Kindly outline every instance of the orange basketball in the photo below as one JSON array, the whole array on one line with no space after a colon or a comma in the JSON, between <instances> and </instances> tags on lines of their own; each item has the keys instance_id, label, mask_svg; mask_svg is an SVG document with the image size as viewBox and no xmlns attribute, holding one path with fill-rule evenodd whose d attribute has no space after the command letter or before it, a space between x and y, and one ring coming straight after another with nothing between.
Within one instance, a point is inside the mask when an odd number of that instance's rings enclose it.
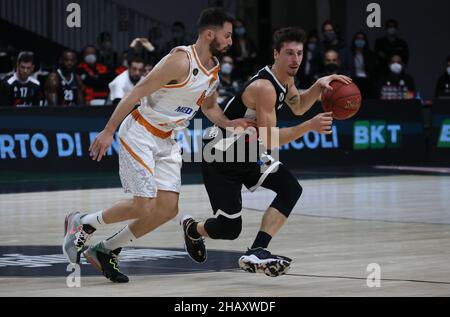
<instances>
[{"instance_id":1,"label":"orange basketball","mask_svg":"<svg viewBox=\"0 0 450 317\"><path fill-rule=\"evenodd\" d=\"M330 83L334 90L328 90L322 94L321 101L323 109L327 112L333 112L333 118L340 120L348 119L355 115L358 111L360 107L362 98L359 88L354 83L346 84L336 80Z\"/></svg>"}]
</instances>

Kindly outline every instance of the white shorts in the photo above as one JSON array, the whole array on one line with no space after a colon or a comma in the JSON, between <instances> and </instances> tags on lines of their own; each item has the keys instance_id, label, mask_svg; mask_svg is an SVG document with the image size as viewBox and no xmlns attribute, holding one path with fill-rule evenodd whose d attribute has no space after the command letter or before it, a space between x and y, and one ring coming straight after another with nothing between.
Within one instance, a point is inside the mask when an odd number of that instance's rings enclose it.
<instances>
[{"instance_id":1,"label":"white shorts","mask_svg":"<svg viewBox=\"0 0 450 317\"><path fill-rule=\"evenodd\" d=\"M148 197L153 198L157 196L157 190L180 192L181 182L181 171L182 163L181 148L172 137L165 138L161 138L151 133L140 123L135 120L131 114L122 123L119 130L120 149L119 154L119 171L120 177L124 191L140 197Z\"/></svg>"}]
</instances>

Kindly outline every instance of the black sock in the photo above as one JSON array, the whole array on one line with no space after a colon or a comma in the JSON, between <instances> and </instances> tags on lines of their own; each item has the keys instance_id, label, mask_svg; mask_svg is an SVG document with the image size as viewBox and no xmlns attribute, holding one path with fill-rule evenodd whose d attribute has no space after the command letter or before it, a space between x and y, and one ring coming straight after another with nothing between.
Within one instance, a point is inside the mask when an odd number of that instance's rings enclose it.
<instances>
[{"instance_id":1,"label":"black sock","mask_svg":"<svg viewBox=\"0 0 450 317\"><path fill-rule=\"evenodd\" d=\"M252 249L260 247L265 248L267 248L272 238L268 233L261 231L259 231L257 235L251 248Z\"/></svg>"},{"instance_id":2,"label":"black sock","mask_svg":"<svg viewBox=\"0 0 450 317\"><path fill-rule=\"evenodd\" d=\"M197 226L198 222L193 222L188 228L187 232L189 236L193 239L198 239L202 236L198 233L197 228Z\"/></svg>"}]
</instances>

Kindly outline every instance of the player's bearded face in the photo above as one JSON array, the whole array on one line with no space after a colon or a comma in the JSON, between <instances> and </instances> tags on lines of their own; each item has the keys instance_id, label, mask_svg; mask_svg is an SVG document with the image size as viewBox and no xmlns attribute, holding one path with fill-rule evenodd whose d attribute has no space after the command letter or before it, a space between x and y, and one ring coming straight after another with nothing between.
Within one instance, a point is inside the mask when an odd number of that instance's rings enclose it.
<instances>
[{"instance_id":1,"label":"player's bearded face","mask_svg":"<svg viewBox=\"0 0 450 317\"><path fill-rule=\"evenodd\" d=\"M213 56L220 57L226 53L229 49L230 47L229 45L225 45L223 48L220 43L217 39L217 37L216 36L212 42L211 41L210 47L210 51Z\"/></svg>"}]
</instances>

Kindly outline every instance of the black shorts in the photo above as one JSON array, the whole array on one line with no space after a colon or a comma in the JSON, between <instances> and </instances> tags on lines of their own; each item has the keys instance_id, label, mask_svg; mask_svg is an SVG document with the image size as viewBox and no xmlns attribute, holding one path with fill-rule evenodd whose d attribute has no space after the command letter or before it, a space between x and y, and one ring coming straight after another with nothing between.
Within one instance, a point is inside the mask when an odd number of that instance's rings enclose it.
<instances>
[{"instance_id":1,"label":"black shorts","mask_svg":"<svg viewBox=\"0 0 450 317\"><path fill-rule=\"evenodd\" d=\"M227 214L231 215L239 213L242 208L242 195L241 197L242 184L251 191L253 191L260 186L271 189L273 184L277 184L277 187L282 187L284 182L288 178L297 180L287 168L277 160L270 169L266 169L265 173L262 173L261 166L256 163L247 163L214 162L208 163L203 160L202 167L202 171L204 183L209 197L212 208L215 214L219 209Z\"/></svg>"}]
</instances>

